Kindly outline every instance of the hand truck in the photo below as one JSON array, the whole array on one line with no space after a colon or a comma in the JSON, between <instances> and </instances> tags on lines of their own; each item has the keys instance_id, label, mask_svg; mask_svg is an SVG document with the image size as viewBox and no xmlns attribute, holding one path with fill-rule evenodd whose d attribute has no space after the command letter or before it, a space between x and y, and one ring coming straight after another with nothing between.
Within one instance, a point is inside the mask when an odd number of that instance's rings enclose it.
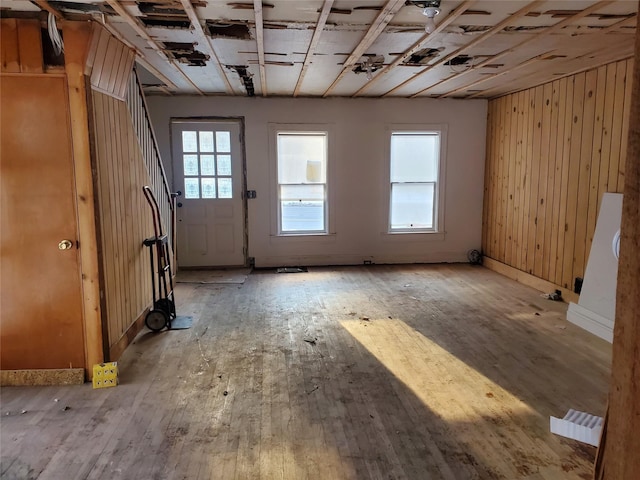
<instances>
[{"instance_id":1,"label":"hand truck","mask_svg":"<svg viewBox=\"0 0 640 480\"><path fill-rule=\"evenodd\" d=\"M145 325L151 330L155 332L161 331L165 326L171 330L171 321L176 318L173 277L169 252L167 235L161 232L162 228L160 212L157 202L150 187L143 186L144 195L152 210L154 232L154 236L144 240L142 244L149 248L153 302L152 308L145 317Z\"/></svg>"}]
</instances>

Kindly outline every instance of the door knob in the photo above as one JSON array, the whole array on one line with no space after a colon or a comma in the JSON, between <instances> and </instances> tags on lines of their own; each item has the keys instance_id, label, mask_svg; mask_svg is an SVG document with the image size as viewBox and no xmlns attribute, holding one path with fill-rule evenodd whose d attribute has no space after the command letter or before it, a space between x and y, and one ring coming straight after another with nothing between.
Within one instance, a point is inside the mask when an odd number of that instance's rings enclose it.
<instances>
[{"instance_id":1,"label":"door knob","mask_svg":"<svg viewBox=\"0 0 640 480\"><path fill-rule=\"evenodd\" d=\"M61 241L60 241L58 245L59 250L68 250L74 247L72 241L66 239Z\"/></svg>"}]
</instances>

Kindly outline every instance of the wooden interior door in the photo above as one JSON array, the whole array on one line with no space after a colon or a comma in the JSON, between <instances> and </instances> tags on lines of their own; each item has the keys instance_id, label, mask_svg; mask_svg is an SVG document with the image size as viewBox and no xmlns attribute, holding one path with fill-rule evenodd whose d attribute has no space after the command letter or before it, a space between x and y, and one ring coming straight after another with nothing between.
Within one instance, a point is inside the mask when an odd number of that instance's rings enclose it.
<instances>
[{"instance_id":1,"label":"wooden interior door","mask_svg":"<svg viewBox=\"0 0 640 480\"><path fill-rule=\"evenodd\" d=\"M177 200L177 248L178 266L185 267L240 266L245 264L244 232L245 216L242 192L244 182L242 149L240 137L240 121L173 121L172 126L174 178L174 188L181 193Z\"/></svg>"},{"instance_id":2,"label":"wooden interior door","mask_svg":"<svg viewBox=\"0 0 640 480\"><path fill-rule=\"evenodd\" d=\"M0 102L2 118L0 156L1 200L0 266L0 366L3 370L59 368L85 368L81 287L77 238L78 240L71 142L66 80L61 76L2 75Z\"/></svg>"}]
</instances>

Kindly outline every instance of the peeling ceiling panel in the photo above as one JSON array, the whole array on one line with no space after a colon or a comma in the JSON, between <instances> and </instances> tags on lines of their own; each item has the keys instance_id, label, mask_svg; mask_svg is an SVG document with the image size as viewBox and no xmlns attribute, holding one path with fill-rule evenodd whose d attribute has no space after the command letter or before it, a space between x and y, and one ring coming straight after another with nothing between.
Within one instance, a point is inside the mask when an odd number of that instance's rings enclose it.
<instances>
[{"instance_id":1,"label":"peeling ceiling panel","mask_svg":"<svg viewBox=\"0 0 640 480\"><path fill-rule=\"evenodd\" d=\"M531 0L476 0L441 32L427 37L410 63L403 62L384 73L374 72L372 83L367 82L365 73L355 74L351 64L339 81L335 82L345 68L343 64L366 38L365 48L356 50L358 55L382 55L386 67L424 36L425 18L420 7L404 4L377 36L367 32L389 0L335 0L317 41L299 95L304 96L322 96L332 84L331 96L380 96L397 87L392 96L410 96L469 66L465 65L440 65L420 74L424 68L474 41L505 19L512 19L505 29L473 47L454 54L472 57L468 63L475 65L486 60L489 65L436 86L425 93L429 96L450 93L457 97L485 90L489 96L556 77L569 69L595 67L614 58L632 54L636 24L637 1L617 0L597 10L598 0L547 0L527 15L512 17ZM205 41L192 24L180 0L117 0L131 18L122 18L114 13L103 16L98 13L108 8L104 0L52 0L51 4L72 13L73 18L108 22L126 41L135 46L143 62L175 84L175 93L195 93L228 94L225 78L215 60L216 55L235 94L248 95L248 87L257 95L262 95L253 0L192 0L195 12L209 41ZM264 53L267 94L292 97L325 0L264 0L262 11L263 40L260 47ZM24 0L6 0L2 3L3 17L39 11L35 3ZM442 0L441 12L434 20L440 25L464 0ZM158 46L194 48L194 53L168 53L170 60L154 50L147 40ZM568 26L551 34L544 33L547 27L566 21ZM537 62L534 57L548 52L556 59ZM581 19L572 21L570 17L591 8ZM466 84L489 78L475 86L464 89ZM135 31L129 23L133 21L144 31ZM602 34L611 25L617 29L612 33ZM148 91L165 91L156 85ZM418 73L415 80L400 86ZM493 61L489 57L497 54L501 56Z\"/></svg>"},{"instance_id":2,"label":"peeling ceiling panel","mask_svg":"<svg viewBox=\"0 0 640 480\"><path fill-rule=\"evenodd\" d=\"M179 91L183 91L188 94L198 93L194 86L190 83L162 56L150 48L147 42L136 33L131 26L123 21L114 19L110 21L110 25L121 35L134 45L137 50L145 52L145 60L158 70L176 85Z\"/></svg>"}]
</instances>

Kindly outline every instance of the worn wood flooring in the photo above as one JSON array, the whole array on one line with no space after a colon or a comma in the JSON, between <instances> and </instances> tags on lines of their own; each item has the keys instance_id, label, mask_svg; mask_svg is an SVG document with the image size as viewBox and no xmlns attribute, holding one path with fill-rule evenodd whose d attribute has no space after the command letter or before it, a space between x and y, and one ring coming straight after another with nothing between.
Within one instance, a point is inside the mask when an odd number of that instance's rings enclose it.
<instances>
[{"instance_id":1,"label":"worn wood flooring","mask_svg":"<svg viewBox=\"0 0 640 480\"><path fill-rule=\"evenodd\" d=\"M90 385L59 387L7 387L1 389L1 478L6 479L399 479L590 479L595 448L549 434L549 415L562 417L570 407L603 416L610 369L610 345L565 321L566 305L541 298L540 293L481 267L460 265L311 268L308 273L278 274L273 270L252 272L243 284L179 284L176 291L179 314L195 317L191 330L141 333L120 359L120 386L95 390Z\"/></svg>"}]
</instances>

